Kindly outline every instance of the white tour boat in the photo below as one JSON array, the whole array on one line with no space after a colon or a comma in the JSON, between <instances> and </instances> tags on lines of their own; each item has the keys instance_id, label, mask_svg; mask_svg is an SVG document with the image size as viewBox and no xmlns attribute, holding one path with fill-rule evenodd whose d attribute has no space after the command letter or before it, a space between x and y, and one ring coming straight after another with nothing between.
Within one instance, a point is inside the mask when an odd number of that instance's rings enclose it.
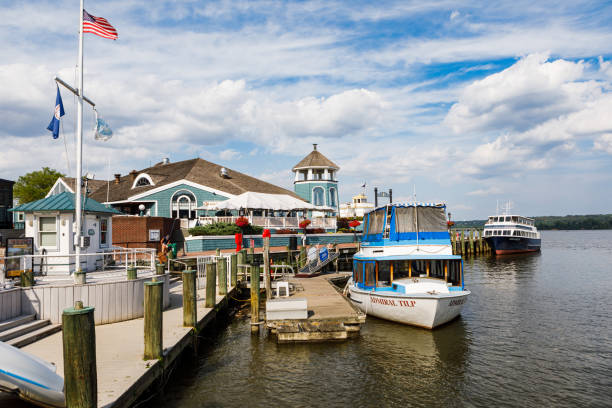
<instances>
[{"instance_id":1,"label":"white tour boat","mask_svg":"<svg viewBox=\"0 0 612 408\"><path fill-rule=\"evenodd\" d=\"M431 203L407 203L403 204L390 204L371 211L364 218L364 230L360 251L354 256L353 275L347 285L348 296L357 307L368 315L401 323L432 329L458 317L471 291L464 288L462 256L453 255L445 214L446 205Z\"/></svg>"}]
</instances>

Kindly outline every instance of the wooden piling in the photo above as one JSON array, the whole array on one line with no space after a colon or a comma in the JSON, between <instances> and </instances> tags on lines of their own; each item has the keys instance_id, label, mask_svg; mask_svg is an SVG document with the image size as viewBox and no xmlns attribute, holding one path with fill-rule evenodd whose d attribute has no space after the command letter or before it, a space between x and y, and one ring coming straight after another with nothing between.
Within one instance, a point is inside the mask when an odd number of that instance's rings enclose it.
<instances>
[{"instance_id":1,"label":"wooden piling","mask_svg":"<svg viewBox=\"0 0 612 408\"><path fill-rule=\"evenodd\" d=\"M287 255L286 259L287 265L291 266L292 264L292 254L289 246L286 246Z\"/></svg>"},{"instance_id":2,"label":"wooden piling","mask_svg":"<svg viewBox=\"0 0 612 408\"><path fill-rule=\"evenodd\" d=\"M64 374L64 387L67 407L90 408L97 408L97 372L94 315L94 307L83 307L82 301L76 301L74 308L65 309L62 314Z\"/></svg>"},{"instance_id":3,"label":"wooden piling","mask_svg":"<svg viewBox=\"0 0 612 408\"><path fill-rule=\"evenodd\" d=\"M240 265L245 265L246 263L246 250L244 249L237 253L237 264ZM243 280L246 280L246 274L245 272L246 268L242 266L240 267L239 268L239 272L242 277Z\"/></svg>"},{"instance_id":4,"label":"wooden piling","mask_svg":"<svg viewBox=\"0 0 612 408\"><path fill-rule=\"evenodd\" d=\"M220 248L217 248L216 251L216 257L219 257L221 254Z\"/></svg>"},{"instance_id":5,"label":"wooden piling","mask_svg":"<svg viewBox=\"0 0 612 408\"><path fill-rule=\"evenodd\" d=\"M133 280L137 279L137 271L135 267L128 267L127 270L127 280Z\"/></svg>"},{"instance_id":6,"label":"wooden piling","mask_svg":"<svg viewBox=\"0 0 612 408\"><path fill-rule=\"evenodd\" d=\"M209 308L213 308L215 306L216 298L216 264L213 262L208 262L205 267L206 269L206 292L205 307Z\"/></svg>"},{"instance_id":7,"label":"wooden piling","mask_svg":"<svg viewBox=\"0 0 612 408\"><path fill-rule=\"evenodd\" d=\"M236 287L237 285L237 276L238 266L237 268L238 262L238 254L232 254L230 258L231 266L230 279L231 287Z\"/></svg>"},{"instance_id":8,"label":"wooden piling","mask_svg":"<svg viewBox=\"0 0 612 408\"><path fill-rule=\"evenodd\" d=\"M255 258L254 247L250 247L248 251L248 255L247 260L248 258L248 263L252 265L255 263Z\"/></svg>"},{"instance_id":9,"label":"wooden piling","mask_svg":"<svg viewBox=\"0 0 612 408\"><path fill-rule=\"evenodd\" d=\"M156 263L155 266L156 275L163 275L165 272L165 264L161 263Z\"/></svg>"},{"instance_id":10,"label":"wooden piling","mask_svg":"<svg viewBox=\"0 0 612 408\"><path fill-rule=\"evenodd\" d=\"M188 327L195 327L197 322L196 305L197 298L196 297L196 275L195 271L191 269L187 269L182 272L183 288L183 326Z\"/></svg>"},{"instance_id":11,"label":"wooden piling","mask_svg":"<svg viewBox=\"0 0 612 408\"><path fill-rule=\"evenodd\" d=\"M267 301L271 299L271 295L270 262L269 254L270 248L270 237L263 237L263 250L264 272L264 282L266 297Z\"/></svg>"},{"instance_id":12,"label":"wooden piling","mask_svg":"<svg viewBox=\"0 0 612 408\"><path fill-rule=\"evenodd\" d=\"M227 295L228 290L227 285L227 260L223 257L218 257L217 260L217 270L219 285L218 283L219 289L219 295L223 295L223 296Z\"/></svg>"},{"instance_id":13,"label":"wooden piling","mask_svg":"<svg viewBox=\"0 0 612 408\"><path fill-rule=\"evenodd\" d=\"M306 248L305 246L301 246L300 249L300 253L299 257L298 268L302 268L306 263Z\"/></svg>"},{"instance_id":14,"label":"wooden piling","mask_svg":"<svg viewBox=\"0 0 612 408\"><path fill-rule=\"evenodd\" d=\"M29 287L34 286L34 277L33 272L30 268L30 270L24 270L21 274L21 286L24 287Z\"/></svg>"},{"instance_id":15,"label":"wooden piling","mask_svg":"<svg viewBox=\"0 0 612 408\"><path fill-rule=\"evenodd\" d=\"M260 268L258 265L254 265L250 268L251 270L251 288L250 292L251 296L251 333L257 333L259 329L259 292Z\"/></svg>"},{"instance_id":16,"label":"wooden piling","mask_svg":"<svg viewBox=\"0 0 612 408\"><path fill-rule=\"evenodd\" d=\"M163 355L163 281L156 281L154 277L152 282L144 282L144 360L155 359L161 359Z\"/></svg>"}]
</instances>

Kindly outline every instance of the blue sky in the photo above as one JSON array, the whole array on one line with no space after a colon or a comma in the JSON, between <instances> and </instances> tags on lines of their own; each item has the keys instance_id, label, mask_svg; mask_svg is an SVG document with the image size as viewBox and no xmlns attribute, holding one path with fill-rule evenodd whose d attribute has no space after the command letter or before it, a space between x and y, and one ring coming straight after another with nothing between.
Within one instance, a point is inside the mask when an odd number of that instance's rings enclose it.
<instances>
[{"instance_id":1,"label":"blue sky","mask_svg":"<svg viewBox=\"0 0 612 408\"><path fill-rule=\"evenodd\" d=\"M612 54L612 5L608 2L552 2L398 1L363 2L317 1L291 2L259 1L117 1L84 2L89 13L107 18L120 33L116 42L87 34L85 40L85 91L116 133L108 143L96 142L92 138L93 115L86 108L84 167L100 178L145 167L167 156L173 161L200 157L292 189L291 168L318 143L320 151L340 166L340 199L347 202L365 180L371 199L373 187L392 188L397 201L410 199L415 188L418 200L444 200L457 219L483 218L495 211L497 201L513 200L515 211L527 215L612 213ZM0 80L0 134L5 146L0 152L0 177L12 179L46 165L74 175L75 98L63 90L65 110L62 139L54 141L45 129L51 117L55 95L53 75L74 83L77 48L78 1L2 1Z\"/></svg>"}]
</instances>

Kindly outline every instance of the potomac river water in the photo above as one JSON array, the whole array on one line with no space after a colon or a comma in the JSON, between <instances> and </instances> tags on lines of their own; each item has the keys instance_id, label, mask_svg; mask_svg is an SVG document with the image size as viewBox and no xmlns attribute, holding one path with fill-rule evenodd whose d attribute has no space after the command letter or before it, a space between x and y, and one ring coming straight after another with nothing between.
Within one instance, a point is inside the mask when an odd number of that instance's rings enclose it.
<instances>
[{"instance_id":1,"label":"potomac river water","mask_svg":"<svg viewBox=\"0 0 612 408\"><path fill-rule=\"evenodd\" d=\"M600 231L542 231L543 246L540 254L479 257L465 260L465 284L472 292L461 318L433 331L404 326L368 317L359 338L339 343L278 345L273 338L251 336L248 319L236 318L215 335L206 339L197 359L182 364L170 380L163 394L147 402L145 406L170 407L315 407L494 406L540 407L545 406L612 406L612 230Z\"/></svg>"}]
</instances>

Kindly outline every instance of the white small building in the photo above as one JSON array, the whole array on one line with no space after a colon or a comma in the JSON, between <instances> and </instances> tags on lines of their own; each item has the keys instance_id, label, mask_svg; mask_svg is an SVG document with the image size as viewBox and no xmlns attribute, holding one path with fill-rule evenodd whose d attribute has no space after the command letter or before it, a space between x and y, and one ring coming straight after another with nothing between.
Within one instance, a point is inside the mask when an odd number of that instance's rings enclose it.
<instances>
[{"instance_id":1,"label":"white small building","mask_svg":"<svg viewBox=\"0 0 612 408\"><path fill-rule=\"evenodd\" d=\"M340 205L340 217L363 217L365 213L366 213L374 209L374 203L368 203L365 194L359 194L352 197L352 202L346 203Z\"/></svg>"},{"instance_id":2,"label":"white small building","mask_svg":"<svg viewBox=\"0 0 612 408\"><path fill-rule=\"evenodd\" d=\"M39 255L44 254L48 255L42 265L34 266L35 270L42 267L48 275L67 275L76 271L74 240L76 229L74 209L74 194L66 191L43 199L17 206L12 210L25 213L25 236L33 238L34 254ZM115 209L107 207L92 199L87 198L83 200L83 233L89 245L81 250L81 254L93 254L112 247L112 215L121 213ZM83 256L80 260L82 271L94 271L103 256Z\"/></svg>"}]
</instances>

